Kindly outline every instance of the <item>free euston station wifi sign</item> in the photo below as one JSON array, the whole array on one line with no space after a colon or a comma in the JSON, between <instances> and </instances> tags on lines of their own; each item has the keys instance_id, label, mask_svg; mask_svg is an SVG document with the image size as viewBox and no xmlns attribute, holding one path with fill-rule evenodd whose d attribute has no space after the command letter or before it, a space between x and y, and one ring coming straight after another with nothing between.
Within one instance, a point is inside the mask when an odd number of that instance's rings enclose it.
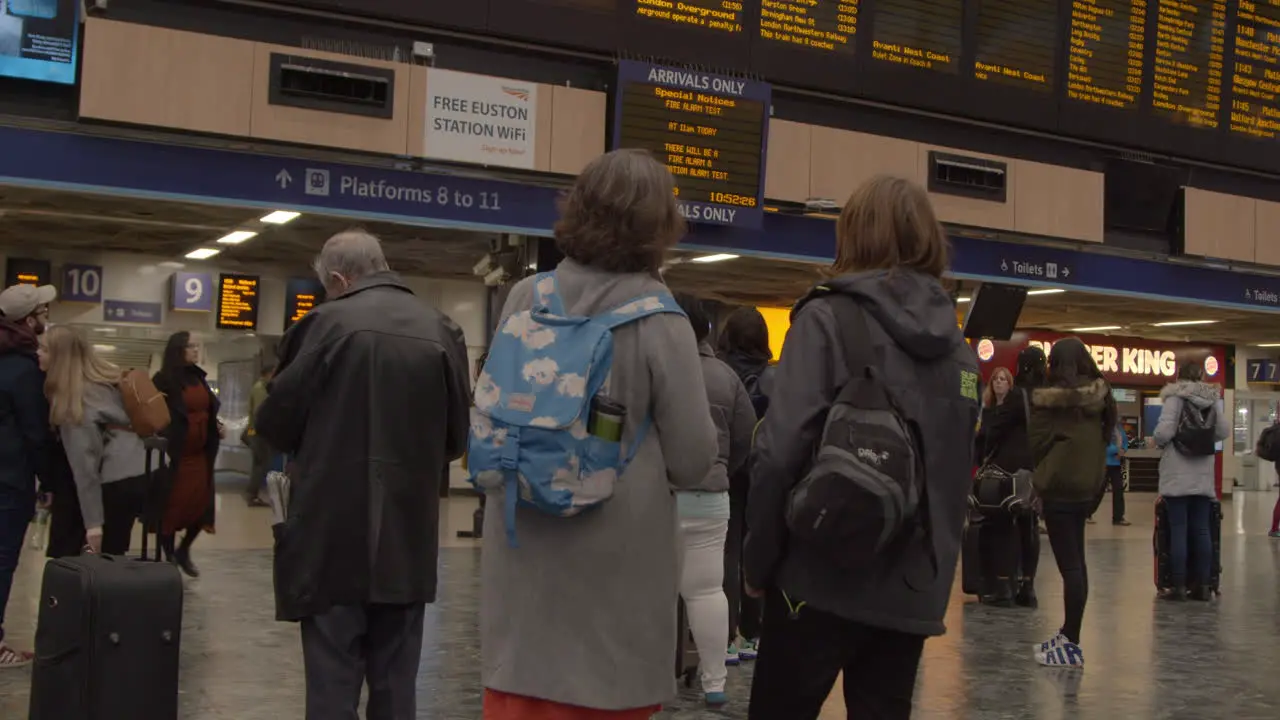
<instances>
[{"instance_id":1,"label":"free euston station wifi sign","mask_svg":"<svg viewBox=\"0 0 1280 720\"><path fill-rule=\"evenodd\" d=\"M642 148L667 165L675 179L682 213L690 222L719 224L757 229L762 225L764 164L771 93L770 85L689 70L624 61L620 63L614 133L614 148Z\"/></svg>"}]
</instances>

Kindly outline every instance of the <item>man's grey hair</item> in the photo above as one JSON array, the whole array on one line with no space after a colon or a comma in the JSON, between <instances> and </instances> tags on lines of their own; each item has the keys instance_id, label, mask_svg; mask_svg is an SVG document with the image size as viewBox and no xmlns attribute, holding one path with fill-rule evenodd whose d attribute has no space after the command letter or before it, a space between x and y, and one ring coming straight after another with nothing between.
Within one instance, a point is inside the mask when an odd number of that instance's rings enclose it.
<instances>
[{"instance_id":1,"label":"man's grey hair","mask_svg":"<svg viewBox=\"0 0 1280 720\"><path fill-rule=\"evenodd\" d=\"M328 282L332 273L338 273L350 283L369 275L389 270L379 238L363 230L348 230L335 235L328 240L313 265L315 271L322 282Z\"/></svg>"}]
</instances>

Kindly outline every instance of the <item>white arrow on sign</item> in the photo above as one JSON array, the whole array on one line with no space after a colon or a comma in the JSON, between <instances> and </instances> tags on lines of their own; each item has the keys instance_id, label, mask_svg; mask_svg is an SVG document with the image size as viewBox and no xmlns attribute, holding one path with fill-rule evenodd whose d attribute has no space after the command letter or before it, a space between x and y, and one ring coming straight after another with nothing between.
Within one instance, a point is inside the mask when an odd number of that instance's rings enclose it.
<instances>
[{"instance_id":1,"label":"white arrow on sign","mask_svg":"<svg viewBox=\"0 0 1280 720\"><path fill-rule=\"evenodd\" d=\"M293 180L292 176L286 170L282 169L275 177L276 181L279 183L281 188L285 190Z\"/></svg>"},{"instance_id":2,"label":"white arrow on sign","mask_svg":"<svg viewBox=\"0 0 1280 720\"><path fill-rule=\"evenodd\" d=\"M1062 269L1062 273L1064 278L1066 278L1070 276L1071 272L1069 267L1064 266Z\"/></svg>"}]
</instances>

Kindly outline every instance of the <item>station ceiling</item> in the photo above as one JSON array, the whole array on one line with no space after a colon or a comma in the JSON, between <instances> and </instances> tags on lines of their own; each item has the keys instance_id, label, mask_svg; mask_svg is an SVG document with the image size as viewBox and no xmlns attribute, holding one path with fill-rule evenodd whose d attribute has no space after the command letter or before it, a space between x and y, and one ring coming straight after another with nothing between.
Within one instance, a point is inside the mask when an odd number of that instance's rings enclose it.
<instances>
[{"instance_id":1,"label":"station ceiling","mask_svg":"<svg viewBox=\"0 0 1280 720\"><path fill-rule=\"evenodd\" d=\"M0 250L17 255L39 248L67 253L127 252L166 257L182 263L184 254L237 228L253 226L264 210L0 186ZM358 223L349 219L306 214L284 226L258 226L261 234L239 245L225 246L213 263L229 269L297 275L308 275L311 261L329 236L357 225L381 237L391 266L404 274L449 278L472 278L472 268L489 250L494 234L370 222ZM1079 328L1121 326L1110 333L1176 341L1193 341L1232 344L1280 343L1280 315L1205 307L1198 304L1123 298L1072 291L1028 297L1019 326L1070 332ZM728 302L757 305L787 306L823 277L821 267L812 264L743 257L724 262L703 264L678 262L665 275L673 288ZM1210 325L1158 327L1154 323L1189 320L1216 320ZM967 297L972 290L973 283L952 283L959 297Z\"/></svg>"}]
</instances>

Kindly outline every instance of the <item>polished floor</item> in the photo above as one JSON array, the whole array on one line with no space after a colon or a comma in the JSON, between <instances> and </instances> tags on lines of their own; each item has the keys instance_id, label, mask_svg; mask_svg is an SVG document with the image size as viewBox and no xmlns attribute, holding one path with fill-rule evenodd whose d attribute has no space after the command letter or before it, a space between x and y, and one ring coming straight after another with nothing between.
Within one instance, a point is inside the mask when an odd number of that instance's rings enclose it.
<instances>
[{"instance_id":1,"label":"polished floor","mask_svg":"<svg viewBox=\"0 0 1280 720\"><path fill-rule=\"evenodd\" d=\"M949 610L947 635L927 643L918 683L916 717L934 719L1190 718L1275 719L1280 715L1280 542L1264 536L1275 493L1248 493L1226 503L1223 596L1212 603L1167 604L1152 599L1150 495L1131 498L1132 528L1101 523L1089 527L1090 598L1083 640L1088 666L1083 672L1043 669L1032 663L1029 647L1051 635L1060 621L1061 589L1045 542L1040 583L1041 610L998 610L982 606L956 592ZM182 654L181 717L185 720L291 720L302 717L303 688L297 627L272 621L268 512L244 508L236 494L221 495L219 532L196 545L202 578L189 582ZM476 614L479 552L473 541L456 539L454 531L469 527L474 500L456 499L446 505L441 601L429 611L419 683L419 718L473 720L480 716ZM31 549L21 568L6 622L13 643L29 648L36 614L41 554ZM660 719L745 718L751 667L731 669L728 707L714 712L700 707L700 694L687 690ZM26 718L29 672L0 670L0 720ZM837 689L824 712L824 720L846 716Z\"/></svg>"}]
</instances>

